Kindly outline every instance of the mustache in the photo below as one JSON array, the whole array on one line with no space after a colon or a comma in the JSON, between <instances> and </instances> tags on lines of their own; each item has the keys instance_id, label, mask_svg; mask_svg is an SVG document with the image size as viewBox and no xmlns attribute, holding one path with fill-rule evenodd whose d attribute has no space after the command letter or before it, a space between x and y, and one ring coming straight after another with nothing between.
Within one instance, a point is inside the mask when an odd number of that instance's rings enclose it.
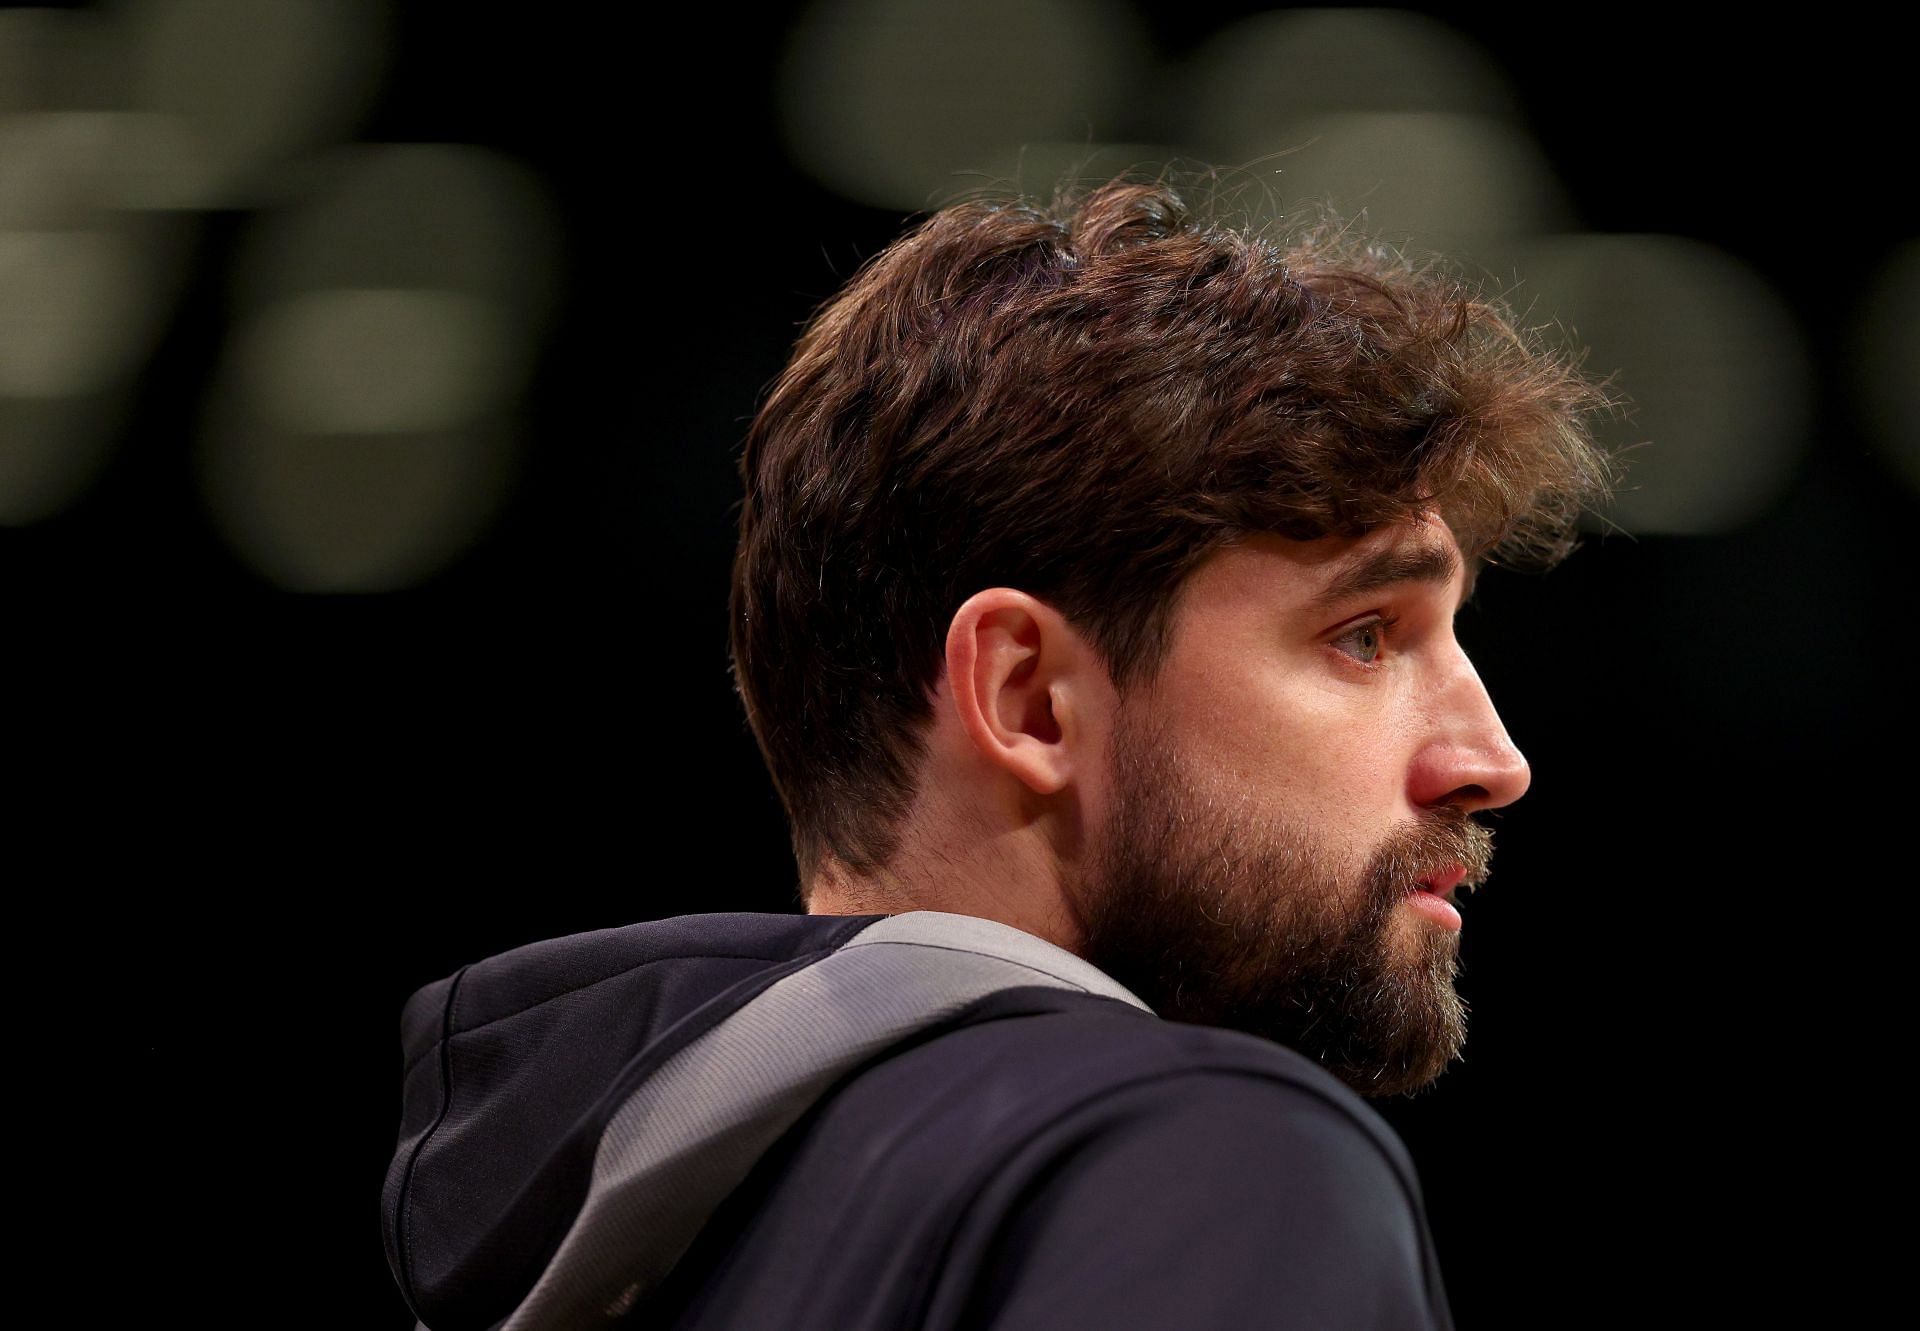
<instances>
[{"instance_id":1,"label":"mustache","mask_svg":"<svg viewBox=\"0 0 1920 1331\"><path fill-rule=\"evenodd\" d=\"M1448 806L1426 812L1418 822L1396 833L1381 850L1377 859L1379 880L1397 890L1409 890L1423 880L1458 864L1467 871L1456 890L1462 895L1483 883L1489 875L1493 849L1493 833L1465 812Z\"/></svg>"}]
</instances>

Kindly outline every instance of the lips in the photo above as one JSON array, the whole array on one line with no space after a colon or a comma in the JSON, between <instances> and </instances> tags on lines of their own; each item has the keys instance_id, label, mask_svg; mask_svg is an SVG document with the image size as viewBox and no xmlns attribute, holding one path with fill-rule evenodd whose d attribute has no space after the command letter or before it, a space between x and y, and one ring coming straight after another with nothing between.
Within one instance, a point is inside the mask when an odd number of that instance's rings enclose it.
<instances>
[{"instance_id":1,"label":"lips","mask_svg":"<svg viewBox=\"0 0 1920 1331\"><path fill-rule=\"evenodd\" d=\"M1429 874L1417 881L1406 897L1407 904L1416 912L1443 929L1457 933L1462 926L1461 914L1451 898L1451 892L1466 876L1464 868L1458 865L1452 865Z\"/></svg>"},{"instance_id":2,"label":"lips","mask_svg":"<svg viewBox=\"0 0 1920 1331\"><path fill-rule=\"evenodd\" d=\"M1450 898L1453 891L1467 876L1466 868L1459 864L1452 864L1435 871L1418 880L1416 890L1430 893L1445 898Z\"/></svg>"}]
</instances>

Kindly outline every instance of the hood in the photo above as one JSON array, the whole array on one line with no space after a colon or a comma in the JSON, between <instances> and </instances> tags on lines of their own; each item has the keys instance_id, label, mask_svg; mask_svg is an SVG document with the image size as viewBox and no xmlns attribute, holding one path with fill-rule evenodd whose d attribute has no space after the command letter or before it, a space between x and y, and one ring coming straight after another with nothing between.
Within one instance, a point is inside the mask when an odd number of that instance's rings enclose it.
<instances>
[{"instance_id":1,"label":"hood","mask_svg":"<svg viewBox=\"0 0 1920 1331\"><path fill-rule=\"evenodd\" d=\"M415 1315L431 1329L587 1327L623 1314L666 1276L716 1208L776 1141L841 1079L881 1052L1001 989L1044 984L1145 1004L1097 969L1055 945L996 921L918 910L895 916L801 916L735 913L686 916L532 944L470 966L417 992L403 1009L403 1107L399 1139L383 1190L382 1219L389 1263Z\"/></svg>"}]
</instances>

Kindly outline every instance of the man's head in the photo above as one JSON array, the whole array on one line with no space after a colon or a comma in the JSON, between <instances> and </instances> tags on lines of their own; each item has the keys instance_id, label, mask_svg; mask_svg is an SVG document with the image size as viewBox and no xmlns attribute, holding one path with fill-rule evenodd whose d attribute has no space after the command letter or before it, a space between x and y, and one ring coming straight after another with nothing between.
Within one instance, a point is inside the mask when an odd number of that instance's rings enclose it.
<instances>
[{"instance_id":1,"label":"man's head","mask_svg":"<svg viewBox=\"0 0 1920 1331\"><path fill-rule=\"evenodd\" d=\"M1415 1084L1458 1043L1449 908L1406 887L1451 865L1483 873L1487 838L1465 815L1518 797L1526 772L1451 633L1452 613L1481 561L1550 563L1572 547L1574 517L1608 480L1582 418L1599 400L1585 381L1439 272L1416 270L1327 227L1282 246L1192 220L1165 187L1117 183L1049 209L975 202L943 211L878 256L813 320L749 432L730 624L736 682L791 823L804 898L990 913L1076 948L1166 1014L1253 1028L1315 1051L1366 1090Z\"/></svg>"},{"instance_id":2,"label":"man's head","mask_svg":"<svg viewBox=\"0 0 1920 1331\"><path fill-rule=\"evenodd\" d=\"M1517 800L1530 777L1451 630L1467 575L1447 528L1436 520L1384 529L1356 542L1336 538L1303 544L1263 536L1213 557L1190 579L1174 623L1171 651L1153 685L1121 703L1111 730L1097 850L1075 866L1066 886L1083 953L1166 1017L1250 1030L1311 1055L1368 1095L1411 1090L1438 1075L1464 1039L1464 1008L1453 988L1460 923L1453 896L1486 877L1492 838L1469 815Z\"/></svg>"}]
</instances>

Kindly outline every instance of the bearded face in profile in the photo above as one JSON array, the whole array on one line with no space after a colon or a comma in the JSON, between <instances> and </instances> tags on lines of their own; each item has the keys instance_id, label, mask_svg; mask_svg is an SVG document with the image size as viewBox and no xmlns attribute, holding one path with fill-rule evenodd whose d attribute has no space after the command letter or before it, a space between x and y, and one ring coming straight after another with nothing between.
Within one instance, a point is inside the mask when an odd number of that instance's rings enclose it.
<instances>
[{"instance_id":1,"label":"bearded face in profile","mask_svg":"<svg viewBox=\"0 0 1920 1331\"><path fill-rule=\"evenodd\" d=\"M1112 744L1113 801L1098 851L1068 892L1083 927L1081 954L1170 1020L1228 1027L1269 1039L1315 1059L1360 1094L1377 1097L1413 1091L1435 1080L1459 1051L1465 1036L1465 1006L1455 990L1459 935L1407 908L1409 894L1440 866L1465 866L1467 884L1486 877L1492 835L1454 807L1433 808L1369 846L1330 845L1307 821L1277 822L1203 787L1165 732L1124 712Z\"/></svg>"}]
</instances>

